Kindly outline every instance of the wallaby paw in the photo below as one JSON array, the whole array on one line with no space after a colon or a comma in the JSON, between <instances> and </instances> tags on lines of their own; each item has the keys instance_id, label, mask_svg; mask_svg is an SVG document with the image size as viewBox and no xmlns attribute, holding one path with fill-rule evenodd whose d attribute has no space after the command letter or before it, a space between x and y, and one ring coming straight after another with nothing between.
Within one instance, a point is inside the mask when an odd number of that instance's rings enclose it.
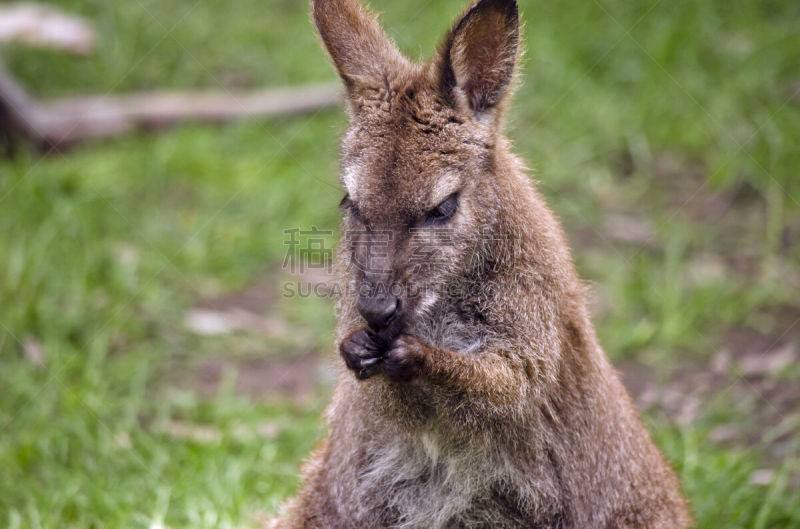
<instances>
[{"instance_id":1,"label":"wallaby paw","mask_svg":"<svg viewBox=\"0 0 800 529\"><path fill-rule=\"evenodd\" d=\"M391 380L399 382L408 381L420 375L424 368L429 352L429 346L417 337L409 335L400 335L392 344L383 357L382 366L382 370Z\"/></svg>"},{"instance_id":2,"label":"wallaby paw","mask_svg":"<svg viewBox=\"0 0 800 529\"><path fill-rule=\"evenodd\" d=\"M361 329L352 333L342 341L339 348L340 354L344 360L347 367L354 372L357 379L366 379L373 375L378 371L381 360L384 353L383 348L377 340L365 329Z\"/></svg>"}]
</instances>

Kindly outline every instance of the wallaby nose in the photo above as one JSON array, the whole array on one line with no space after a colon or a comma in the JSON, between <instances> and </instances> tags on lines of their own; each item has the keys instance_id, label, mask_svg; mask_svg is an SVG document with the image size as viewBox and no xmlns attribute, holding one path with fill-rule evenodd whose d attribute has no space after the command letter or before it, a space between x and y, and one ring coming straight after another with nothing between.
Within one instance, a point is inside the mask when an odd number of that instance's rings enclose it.
<instances>
[{"instance_id":1,"label":"wallaby nose","mask_svg":"<svg viewBox=\"0 0 800 529\"><path fill-rule=\"evenodd\" d=\"M368 297L364 296L357 299L357 309L372 330L377 331L387 327L395 315L398 307L398 300L392 296L384 296Z\"/></svg>"}]
</instances>

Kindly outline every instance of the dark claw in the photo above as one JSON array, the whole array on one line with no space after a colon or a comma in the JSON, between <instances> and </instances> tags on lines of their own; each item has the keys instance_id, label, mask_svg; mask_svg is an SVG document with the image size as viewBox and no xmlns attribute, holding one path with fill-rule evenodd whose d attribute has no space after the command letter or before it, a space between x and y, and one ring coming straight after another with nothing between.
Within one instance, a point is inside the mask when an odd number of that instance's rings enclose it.
<instances>
[{"instance_id":1,"label":"dark claw","mask_svg":"<svg viewBox=\"0 0 800 529\"><path fill-rule=\"evenodd\" d=\"M378 369L378 365L382 359L381 357L373 357L371 358L362 359L360 363L361 365L360 369L357 371L356 376L358 379L362 380L370 377L376 373Z\"/></svg>"},{"instance_id":2,"label":"dark claw","mask_svg":"<svg viewBox=\"0 0 800 529\"><path fill-rule=\"evenodd\" d=\"M365 379L370 377L378 371L380 362L385 351L383 346L365 329L360 329L349 336L342 342L339 349L347 367L354 372L358 379Z\"/></svg>"},{"instance_id":3,"label":"dark claw","mask_svg":"<svg viewBox=\"0 0 800 529\"><path fill-rule=\"evenodd\" d=\"M417 338L407 335L403 335L396 340L385 354L383 358L382 370L390 379L396 382L405 382L411 380L419 375L423 369L427 353L425 344Z\"/></svg>"},{"instance_id":4,"label":"dark claw","mask_svg":"<svg viewBox=\"0 0 800 529\"><path fill-rule=\"evenodd\" d=\"M361 361L361 365L362 369L365 368L371 367L381 361L381 357L373 357L369 358L366 358L362 360Z\"/></svg>"}]
</instances>

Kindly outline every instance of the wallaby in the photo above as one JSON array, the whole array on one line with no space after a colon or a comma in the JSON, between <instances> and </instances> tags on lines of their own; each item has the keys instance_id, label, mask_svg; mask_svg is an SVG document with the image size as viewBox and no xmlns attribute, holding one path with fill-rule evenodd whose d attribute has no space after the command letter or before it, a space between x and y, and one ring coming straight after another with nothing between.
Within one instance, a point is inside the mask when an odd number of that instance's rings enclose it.
<instances>
[{"instance_id":1,"label":"wallaby","mask_svg":"<svg viewBox=\"0 0 800 529\"><path fill-rule=\"evenodd\" d=\"M434 59L424 66L407 59L383 33L374 17L352 0L314 0L313 17L324 44L345 85L350 124L343 141L342 170L344 220L337 265L341 275L337 337L343 368L326 416L330 432L305 465L303 486L272 526L279 528L685 528L692 523L675 475L646 432L627 393L599 345L561 227L536 190L502 133L503 108L508 100L520 47L518 6L514 0L482 0L468 9L447 35Z\"/></svg>"}]
</instances>

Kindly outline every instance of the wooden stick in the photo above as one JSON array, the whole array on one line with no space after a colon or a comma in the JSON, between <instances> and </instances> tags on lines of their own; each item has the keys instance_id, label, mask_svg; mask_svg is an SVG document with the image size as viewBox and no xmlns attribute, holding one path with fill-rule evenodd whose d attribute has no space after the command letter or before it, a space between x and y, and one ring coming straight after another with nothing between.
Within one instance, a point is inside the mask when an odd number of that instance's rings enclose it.
<instances>
[{"instance_id":1,"label":"wooden stick","mask_svg":"<svg viewBox=\"0 0 800 529\"><path fill-rule=\"evenodd\" d=\"M219 123L239 119L305 113L341 103L341 91L336 83L305 87L242 92L207 92L203 93L153 92L114 96L88 96L68 98L38 103L27 96L22 88L4 70L0 70L0 100L11 112L14 129L41 149L61 148L92 139L114 137L136 130L162 129L186 121Z\"/></svg>"},{"instance_id":2,"label":"wooden stick","mask_svg":"<svg viewBox=\"0 0 800 529\"><path fill-rule=\"evenodd\" d=\"M19 136L38 144L44 137L44 128L36 102L29 97L25 91L5 68L0 60L0 131L9 138Z\"/></svg>"},{"instance_id":3,"label":"wooden stick","mask_svg":"<svg viewBox=\"0 0 800 529\"><path fill-rule=\"evenodd\" d=\"M26 2L0 5L0 43L11 42L19 42L28 45L46 47L82 55L88 55L94 48L96 37L89 23L82 18L66 13L51 5Z\"/></svg>"},{"instance_id":4,"label":"wooden stick","mask_svg":"<svg viewBox=\"0 0 800 529\"><path fill-rule=\"evenodd\" d=\"M304 113L340 103L341 95L338 86L329 84L304 87L244 92L208 92L194 93L162 92L140 93L118 96L99 95L68 98L44 102L33 100L0 62L0 133L12 148L15 138L22 137L39 149L48 150L68 146L85 140L118 136L139 129L161 129L183 121L222 122L238 119ZM56 46L78 52L90 52L95 37L87 23L45 5L33 4L0 6L0 41L15 39Z\"/></svg>"},{"instance_id":5,"label":"wooden stick","mask_svg":"<svg viewBox=\"0 0 800 529\"><path fill-rule=\"evenodd\" d=\"M169 93L161 92L143 93L120 96L93 96L63 99L40 104L40 109L47 143L53 145L69 145L83 140L116 136L138 129L162 129L183 121L222 122L238 119L303 113L338 104L342 98L337 85L321 85L311 87L238 93L211 92L203 93Z\"/></svg>"}]
</instances>

